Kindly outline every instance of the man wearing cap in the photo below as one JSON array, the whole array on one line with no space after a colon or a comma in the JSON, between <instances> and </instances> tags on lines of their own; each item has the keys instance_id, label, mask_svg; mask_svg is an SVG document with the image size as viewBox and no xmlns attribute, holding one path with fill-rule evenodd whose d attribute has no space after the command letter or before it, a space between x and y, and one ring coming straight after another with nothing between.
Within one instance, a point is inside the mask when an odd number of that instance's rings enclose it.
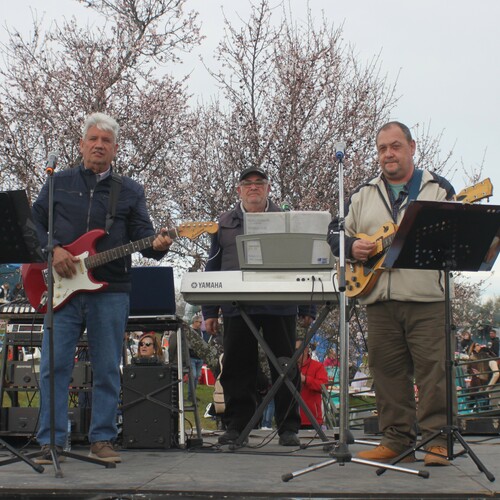
<instances>
[{"instance_id":1,"label":"man wearing cap","mask_svg":"<svg viewBox=\"0 0 500 500\"><path fill-rule=\"evenodd\" d=\"M496 331L494 328L490 328L489 336L490 340L488 342L488 347L494 354L497 358L499 355L499 349L500 345L499 344L499 340L497 337Z\"/></svg>"},{"instance_id":2,"label":"man wearing cap","mask_svg":"<svg viewBox=\"0 0 500 500\"><path fill-rule=\"evenodd\" d=\"M221 380L224 392L225 402L224 422L227 430L219 439L219 444L230 444L235 442L252 417L256 409L258 358L258 343L242 316L238 308L228 304L220 306L203 306L202 310L207 333L217 334L219 310L223 315L223 336L224 358ZM207 265L205 271L221 271L240 270L236 246L236 237L243 234L243 213L248 212L281 212L280 208L268 198L270 187L268 175L260 166L247 168L241 172L237 189L240 200L233 209L220 215L219 229L213 240ZM246 308L257 329L261 329L265 340L276 357L292 358L295 348L297 312L301 322L307 325L312 322L315 309L308 307L297 307L293 305L259 305ZM280 444L284 446L300 446L297 434L300 424L300 418L298 406L286 385L282 384L275 395L276 417ZM275 382L278 376L274 366L270 363L272 381ZM293 381L298 388L300 374L296 372Z\"/></svg>"}]
</instances>

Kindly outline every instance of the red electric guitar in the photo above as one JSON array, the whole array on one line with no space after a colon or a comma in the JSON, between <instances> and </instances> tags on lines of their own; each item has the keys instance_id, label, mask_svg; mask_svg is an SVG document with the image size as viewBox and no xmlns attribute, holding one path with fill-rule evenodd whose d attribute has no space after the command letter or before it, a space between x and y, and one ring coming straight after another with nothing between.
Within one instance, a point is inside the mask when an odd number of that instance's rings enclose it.
<instances>
[{"instance_id":1,"label":"red electric guitar","mask_svg":"<svg viewBox=\"0 0 500 500\"><path fill-rule=\"evenodd\" d=\"M96 253L96 242L106 234L103 229L97 229L88 232L64 248L81 260L77 264L77 274L70 279L59 276L54 270L53 274L54 286L53 306L55 311L59 308L76 293L83 291L93 292L107 287L109 283L96 281L91 274L91 269L128 255L151 247L156 235L151 236L116 248ZM47 263L37 263L35 264L23 264L22 269L22 276L26 295L31 305L41 313L46 313L47 277ZM213 222L188 222L168 231L168 235L173 239L180 237L186 237L193 240L204 233L214 234L218 229L218 224Z\"/></svg>"}]
</instances>

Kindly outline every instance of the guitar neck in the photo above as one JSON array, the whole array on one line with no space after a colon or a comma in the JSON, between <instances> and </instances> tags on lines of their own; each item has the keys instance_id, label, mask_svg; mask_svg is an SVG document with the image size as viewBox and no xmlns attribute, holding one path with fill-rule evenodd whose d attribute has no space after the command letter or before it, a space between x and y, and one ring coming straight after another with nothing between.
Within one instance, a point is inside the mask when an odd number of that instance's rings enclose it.
<instances>
[{"instance_id":1,"label":"guitar neck","mask_svg":"<svg viewBox=\"0 0 500 500\"><path fill-rule=\"evenodd\" d=\"M88 256L85 260L86 269L91 269L100 266L118 259L152 247L153 242L158 235L151 235L151 236L108 250ZM167 234L170 238L174 239L178 236L177 229L172 229L162 233L163 234Z\"/></svg>"}]
</instances>

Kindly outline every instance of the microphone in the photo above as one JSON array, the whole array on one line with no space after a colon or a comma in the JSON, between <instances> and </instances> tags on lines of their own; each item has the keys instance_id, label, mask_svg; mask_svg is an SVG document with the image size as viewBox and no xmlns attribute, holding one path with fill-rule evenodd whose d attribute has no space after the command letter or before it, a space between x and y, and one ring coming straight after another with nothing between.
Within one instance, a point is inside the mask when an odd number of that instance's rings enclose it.
<instances>
[{"instance_id":1,"label":"microphone","mask_svg":"<svg viewBox=\"0 0 500 500\"><path fill-rule=\"evenodd\" d=\"M340 141L335 143L335 155L338 161L342 161L345 155L345 151L346 143L342 141Z\"/></svg>"},{"instance_id":2,"label":"microphone","mask_svg":"<svg viewBox=\"0 0 500 500\"><path fill-rule=\"evenodd\" d=\"M280 206L283 211L288 212L292 210L292 207L290 202L288 201L283 201Z\"/></svg>"},{"instance_id":3,"label":"microphone","mask_svg":"<svg viewBox=\"0 0 500 500\"><path fill-rule=\"evenodd\" d=\"M48 155L46 164L45 169L45 170L48 175L52 175L57 165L58 156L58 152L50 152Z\"/></svg>"}]
</instances>

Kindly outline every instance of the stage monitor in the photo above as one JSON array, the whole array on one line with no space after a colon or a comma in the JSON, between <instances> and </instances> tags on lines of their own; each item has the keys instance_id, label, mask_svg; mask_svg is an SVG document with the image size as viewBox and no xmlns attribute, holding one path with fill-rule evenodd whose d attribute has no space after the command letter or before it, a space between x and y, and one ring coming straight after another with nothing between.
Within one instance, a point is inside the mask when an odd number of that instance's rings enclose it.
<instances>
[{"instance_id":1,"label":"stage monitor","mask_svg":"<svg viewBox=\"0 0 500 500\"><path fill-rule=\"evenodd\" d=\"M173 272L173 268L169 267L135 267L131 269L131 278L132 288L130 300L130 318L154 318L168 316L174 316L176 311L175 293Z\"/></svg>"},{"instance_id":2,"label":"stage monitor","mask_svg":"<svg viewBox=\"0 0 500 500\"><path fill-rule=\"evenodd\" d=\"M261 270L284 269L296 270L303 269L329 269L333 268L335 261L330 248L326 240L327 231L331 218L329 212L313 211L244 213L244 235L237 236L236 240L240 269L245 270Z\"/></svg>"}]
</instances>

